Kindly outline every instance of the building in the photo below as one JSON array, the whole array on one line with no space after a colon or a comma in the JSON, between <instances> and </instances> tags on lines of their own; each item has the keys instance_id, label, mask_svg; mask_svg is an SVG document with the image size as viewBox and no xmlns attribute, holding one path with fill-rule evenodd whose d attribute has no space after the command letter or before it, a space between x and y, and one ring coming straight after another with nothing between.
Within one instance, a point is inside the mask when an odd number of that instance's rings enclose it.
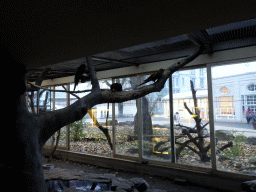
<instances>
[{"instance_id":1,"label":"building","mask_svg":"<svg viewBox=\"0 0 256 192\"><path fill-rule=\"evenodd\" d=\"M217 78L213 78L212 82L213 92L213 96L214 116L215 120L233 121L240 122L247 122L245 117L248 107L252 110L255 115L256 111L256 72L248 72L250 73L245 73L237 75L222 77Z\"/></svg>"},{"instance_id":2,"label":"building","mask_svg":"<svg viewBox=\"0 0 256 192\"><path fill-rule=\"evenodd\" d=\"M245 119L247 109L250 108L255 115L256 111L256 72L251 72L230 76L220 77L212 79L213 100L214 114L214 119L217 121L246 122L246 117ZM186 102L189 108L194 110L194 105L191 91L187 91L185 92L173 93L173 112L179 112L181 119L187 119L191 118L190 114L187 111L184 106L184 102ZM196 94L198 101L198 106L200 110L200 115L202 119L207 120L209 119L208 114L209 107L208 104L208 89L202 90L198 89L199 84L197 81L195 88L197 90ZM168 115L169 111L169 94L162 99L165 101L166 115ZM191 88L187 86L181 87L176 86L175 90L187 90Z\"/></svg>"},{"instance_id":3,"label":"building","mask_svg":"<svg viewBox=\"0 0 256 192\"><path fill-rule=\"evenodd\" d=\"M192 81L196 89L198 90L207 88L207 83L206 78L207 80L206 72L206 68L199 68L201 69L196 69L180 71L175 72L172 76L172 80L173 84L172 83L173 89L173 93L181 93L190 91L190 80Z\"/></svg>"}]
</instances>

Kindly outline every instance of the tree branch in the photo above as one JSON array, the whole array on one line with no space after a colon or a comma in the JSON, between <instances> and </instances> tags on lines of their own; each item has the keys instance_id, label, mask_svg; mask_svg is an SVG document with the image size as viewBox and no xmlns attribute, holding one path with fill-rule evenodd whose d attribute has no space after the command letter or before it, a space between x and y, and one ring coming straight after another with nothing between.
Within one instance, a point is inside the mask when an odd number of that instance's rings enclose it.
<instances>
[{"instance_id":1,"label":"tree branch","mask_svg":"<svg viewBox=\"0 0 256 192\"><path fill-rule=\"evenodd\" d=\"M182 133L183 133L188 136L189 139L195 144L198 149L200 149L200 147L198 143L197 143L195 138L194 138L190 135L189 131L184 129L183 131L182 129Z\"/></svg>"},{"instance_id":2,"label":"tree branch","mask_svg":"<svg viewBox=\"0 0 256 192\"><path fill-rule=\"evenodd\" d=\"M188 107L186 103L187 102L184 102L184 106L189 113L191 115L195 115L193 113Z\"/></svg>"},{"instance_id":3,"label":"tree branch","mask_svg":"<svg viewBox=\"0 0 256 192\"><path fill-rule=\"evenodd\" d=\"M90 56L88 56L86 57L88 69L90 78L91 78L92 90L92 91L96 90L100 90L99 82L96 75L93 65L92 61L92 57Z\"/></svg>"},{"instance_id":4,"label":"tree branch","mask_svg":"<svg viewBox=\"0 0 256 192\"><path fill-rule=\"evenodd\" d=\"M98 93L94 92L87 95L76 101L76 102L69 106L65 108L58 110L46 112L38 114L37 115L38 120L39 122L40 130L40 134L39 138L42 145L50 138L52 134L53 134L64 126L79 120L83 118L86 114L88 109L91 109L94 105L98 104L99 100L97 99L101 98L100 92Z\"/></svg>"},{"instance_id":5,"label":"tree branch","mask_svg":"<svg viewBox=\"0 0 256 192\"><path fill-rule=\"evenodd\" d=\"M174 64L168 68L164 71L161 78L153 84L145 86L135 90L127 91L115 92L110 90L100 91L99 83L94 70L91 57L86 57L88 66L89 74L91 77L92 88L92 92L85 96L80 99L71 105L63 109L43 113L38 115L38 119L41 127L40 133L41 137L41 143L44 144L51 136L55 132L64 126L69 124L75 121L82 119L87 112L87 110L98 104L105 103L118 103L139 98L153 92L159 92L163 88L166 81L171 74L183 67L187 64L193 60L203 52L203 48L202 46L197 49L195 53L189 56Z\"/></svg>"},{"instance_id":6,"label":"tree branch","mask_svg":"<svg viewBox=\"0 0 256 192\"><path fill-rule=\"evenodd\" d=\"M90 92L93 90L91 89L83 90L79 91L75 91L59 90L54 90L40 86L33 84L29 82L26 84L27 89L26 90L26 91L30 91L30 89L34 89L31 87L34 87L45 90L53 92L63 92L71 94L78 93ZM110 90L108 89L101 89L101 91Z\"/></svg>"}]
</instances>

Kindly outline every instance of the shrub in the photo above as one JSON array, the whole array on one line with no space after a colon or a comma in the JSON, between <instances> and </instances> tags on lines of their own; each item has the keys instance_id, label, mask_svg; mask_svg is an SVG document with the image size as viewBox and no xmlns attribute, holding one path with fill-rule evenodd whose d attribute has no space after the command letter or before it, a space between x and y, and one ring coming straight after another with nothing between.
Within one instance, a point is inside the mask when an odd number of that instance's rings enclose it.
<instances>
[{"instance_id":1,"label":"shrub","mask_svg":"<svg viewBox=\"0 0 256 192\"><path fill-rule=\"evenodd\" d=\"M244 142L246 141L246 137L245 136L240 134L235 137L230 137L230 140L233 141L233 145L232 147L225 150L224 149L223 156L223 157L229 159L234 157L241 156L243 152L241 148L243 148L241 147L245 144ZM233 131L233 134L237 132Z\"/></svg>"},{"instance_id":2,"label":"shrub","mask_svg":"<svg viewBox=\"0 0 256 192\"><path fill-rule=\"evenodd\" d=\"M83 125L83 121L81 120L75 122L71 124L70 125L70 139L73 141L79 141L80 139L81 138L85 137L85 133L84 135L83 131L85 127L85 125Z\"/></svg>"}]
</instances>

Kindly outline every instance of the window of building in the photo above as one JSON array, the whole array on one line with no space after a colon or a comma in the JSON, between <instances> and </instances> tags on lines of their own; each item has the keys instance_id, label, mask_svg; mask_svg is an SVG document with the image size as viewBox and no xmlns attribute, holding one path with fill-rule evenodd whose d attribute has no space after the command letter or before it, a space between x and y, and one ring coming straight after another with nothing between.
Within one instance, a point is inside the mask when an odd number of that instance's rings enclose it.
<instances>
[{"instance_id":1,"label":"window of building","mask_svg":"<svg viewBox=\"0 0 256 192\"><path fill-rule=\"evenodd\" d=\"M247 108L250 108L253 112L255 115L256 111L256 95L250 95L245 97L247 97Z\"/></svg>"},{"instance_id":2,"label":"window of building","mask_svg":"<svg viewBox=\"0 0 256 192\"><path fill-rule=\"evenodd\" d=\"M200 78L200 87L203 88L204 88L204 78Z\"/></svg>"},{"instance_id":3,"label":"window of building","mask_svg":"<svg viewBox=\"0 0 256 192\"><path fill-rule=\"evenodd\" d=\"M221 87L221 91L220 89L221 93L225 93L224 94L229 92L229 89L227 87L223 87L222 89Z\"/></svg>"},{"instance_id":4,"label":"window of building","mask_svg":"<svg viewBox=\"0 0 256 192\"><path fill-rule=\"evenodd\" d=\"M234 97L221 97L217 98L217 115L234 115L235 112Z\"/></svg>"},{"instance_id":5,"label":"window of building","mask_svg":"<svg viewBox=\"0 0 256 192\"><path fill-rule=\"evenodd\" d=\"M196 71L197 70L192 70L190 71L191 75L195 75Z\"/></svg>"},{"instance_id":6,"label":"window of building","mask_svg":"<svg viewBox=\"0 0 256 192\"><path fill-rule=\"evenodd\" d=\"M193 76L191 79L195 87L195 78Z\"/></svg>"},{"instance_id":7,"label":"window of building","mask_svg":"<svg viewBox=\"0 0 256 192\"><path fill-rule=\"evenodd\" d=\"M206 69L202 68L200 70L200 76L204 76L204 72L205 70Z\"/></svg>"},{"instance_id":8,"label":"window of building","mask_svg":"<svg viewBox=\"0 0 256 192\"><path fill-rule=\"evenodd\" d=\"M254 84L252 84L248 86L248 90L251 91L256 91L256 85Z\"/></svg>"},{"instance_id":9,"label":"window of building","mask_svg":"<svg viewBox=\"0 0 256 192\"><path fill-rule=\"evenodd\" d=\"M179 78L177 76L176 81L176 85L178 88L179 84Z\"/></svg>"}]
</instances>

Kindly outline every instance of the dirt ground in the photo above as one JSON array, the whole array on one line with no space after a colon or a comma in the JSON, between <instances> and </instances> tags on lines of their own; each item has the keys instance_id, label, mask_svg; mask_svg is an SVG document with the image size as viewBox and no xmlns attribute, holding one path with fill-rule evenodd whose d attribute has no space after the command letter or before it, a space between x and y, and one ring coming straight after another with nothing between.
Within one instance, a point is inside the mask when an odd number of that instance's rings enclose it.
<instances>
[{"instance_id":1,"label":"dirt ground","mask_svg":"<svg viewBox=\"0 0 256 192\"><path fill-rule=\"evenodd\" d=\"M181 184L175 184L173 180L156 176L141 174L130 172L123 171L104 168L76 162L68 161L66 162L62 160L58 159L53 159L50 164L54 164L54 167L57 167L65 169L84 171L88 173L96 173L101 174L105 173L112 174L116 174L117 177L121 177L125 179L136 178L142 178L148 182L151 188L158 189L162 189L167 191L168 192L224 192L224 190L215 189L201 186L197 186L193 184L179 185ZM47 164L47 159L43 157L43 164Z\"/></svg>"}]
</instances>

